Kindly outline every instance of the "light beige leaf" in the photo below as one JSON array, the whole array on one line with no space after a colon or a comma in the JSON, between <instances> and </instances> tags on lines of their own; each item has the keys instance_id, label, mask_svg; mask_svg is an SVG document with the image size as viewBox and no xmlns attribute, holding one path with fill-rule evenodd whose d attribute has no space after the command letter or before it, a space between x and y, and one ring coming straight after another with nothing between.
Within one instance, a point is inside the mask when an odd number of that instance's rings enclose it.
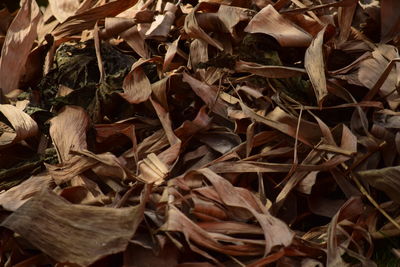
<instances>
[{"instance_id":1,"label":"light beige leaf","mask_svg":"<svg viewBox=\"0 0 400 267\"><path fill-rule=\"evenodd\" d=\"M323 55L323 39L325 31L325 28L319 32L306 51L305 55L304 64L314 89L314 92L318 102L318 104L321 108L324 98L328 95L328 93L326 82L325 71L325 67Z\"/></svg>"},{"instance_id":2,"label":"light beige leaf","mask_svg":"<svg viewBox=\"0 0 400 267\"><path fill-rule=\"evenodd\" d=\"M136 229L137 220L141 220L142 216L139 211L138 206L126 208L116 208L75 205L69 203L64 199L51 192L45 190L28 201L7 218L1 225L14 231L27 240L38 249L42 251L58 262L67 262L87 266L99 259L107 255L114 254L125 250Z\"/></svg>"},{"instance_id":3,"label":"light beige leaf","mask_svg":"<svg viewBox=\"0 0 400 267\"><path fill-rule=\"evenodd\" d=\"M177 11L178 7L175 5L169 2L167 2L165 6L163 14L158 15L155 17L155 21L152 23L150 27L146 33L146 38L150 39L165 40L168 35L170 31L171 27L174 22L175 18L175 12Z\"/></svg>"},{"instance_id":4,"label":"light beige leaf","mask_svg":"<svg viewBox=\"0 0 400 267\"><path fill-rule=\"evenodd\" d=\"M4 192L0 193L0 205L6 210L11 211L15 211L33 196L37 193L49 187L52 181L52 179L50 175L46 173L41 173L43 174L32 176L20 184Z\"/></svg>"},{"instance_id":5,"label":"light beige leaf","mask_svg":"<svg viewBox=\"0 0 400 267\"><path fill-rule=\"evenodd\" d=\"M39 8L35 0L27 0L22 2L22 6L15 17L8 29L1 52L0 63L0 88L4 94L7 94L13 90L18 88L20 79L28 56L30 52L35 39L37 36L37 25L41 16Z\"/></svg>"},{"instance_id":6,"label":"light beige leaf","mask_svg":"<svg viewBox=\"0 0 400 267\"><path fill-rule=\"evenodd\" d=\"M80 1L78 0L49 0L49 4L53 14L56 19L61 23L71 16L75 15L76 11L77 11L80 5Z\"/></svg>"},{"instance_id":7,"label":"light beige leaf","mask_svg":"<svg viewBox=\"0 0 400 267\"><path fill-rule=\"evenodd\" d=\"M138 0L119 0L110 2L103 5L88 9L76 15L70 17L61 24L54 29L53 34L57 40L67 36L82 32L83 30L92 29L97 21L102 18L115 16L123 11L136 4Z\"/></svg>"},{"instance_id":8,"label":"light beige leaf","mask_svg":"<svg viewBox=\"0 0 400 267\"><path fill-rule=\"evenodd\" d=\"M39 129L35 121L27 114L13 105L5 104L0 104L0 111L7 119L11 124L14 130L8 129L0 135L0 147L2 146L11 144L25 139L37 135L39 131ZM9 128L6 125L2 126L0 125L1 128L5 127Z\"/></svg>"},{"instance_id":9,"label":"light beige leaf","mask_svg":"<svg viewBox=\"0 0 400 267\"><path fill-rule=\"evenodd\" d=\"M243 21L248 21L252 18L255 13L248 9L234 6L225 5L221 5L218 10L217 14L219 18L224 24L226 28L227 29L228 29L230 33L234 33L233 32L234 27L240 22Z\"/></svg>"},{"instance_id":10,"label":"light beige leaf","mask_svg":"<svg viewBox=\"0 0 400 267\"><path fill-rule=\"evenodd\" d=\"M90 119L84 109L80 107L74 106L65 106L58 115L50 120L51 125L49 131L53 142L58 154L60 162L68 161L72 156L70 153L71 150L83 150L87 148L86 137L86 133L89 127Z\"/></svg>"}]
</instances>

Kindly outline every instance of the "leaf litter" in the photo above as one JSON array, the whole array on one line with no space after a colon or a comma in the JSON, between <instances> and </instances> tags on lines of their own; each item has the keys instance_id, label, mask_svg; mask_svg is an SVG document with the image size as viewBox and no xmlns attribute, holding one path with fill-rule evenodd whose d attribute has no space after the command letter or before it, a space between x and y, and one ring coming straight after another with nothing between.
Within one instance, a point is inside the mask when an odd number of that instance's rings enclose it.
<instances>
[{"instance_id":1,"label":"leaf litter","mask_svg":"<svg viewBox=\"0 0 400 267\"><path fill-rule=\"evenodd\" d=\"M18 6L0 4L0 222L1 266L216 266L380 266L384 256L394 265L399 264L400 229L399 168L400 157L399 68L400 26L397 1L249 1L233 0L133 1L81 0L41 1L25 0Z\"/></svg>"}]
</instances>

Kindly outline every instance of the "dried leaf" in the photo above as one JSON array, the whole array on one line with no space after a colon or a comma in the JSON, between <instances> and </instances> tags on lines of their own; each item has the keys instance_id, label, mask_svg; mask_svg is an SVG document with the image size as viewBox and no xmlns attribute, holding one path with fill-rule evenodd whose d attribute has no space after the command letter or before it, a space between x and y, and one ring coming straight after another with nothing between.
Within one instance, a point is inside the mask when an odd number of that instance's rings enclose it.
<instances>
[{"instance_id":1,"label":"dried leaf","mask_svg":"<svg viewBox=\"0 0 400 267\"><path fill-rule=\"evenodd\" d=\"M323 39L326 27L320 31L313 41L312 41L305 54L304 64L313 86L314 90L319 106L322 107L322 103L324 99L328 94L326 82L325 71L325 67L323 55Z\"/></svg>"},{"instance_id":2,"label":"dried leaf","mask_svg":"<svg viewBox=\"0 0 400 267\"><path fill-rule=\"evenodd\" d=\"M137 207L122 208L118 209L105 207L98 207L70 204L65 200L50 192L45 190L28 201L3 221L1 225L18 233L33 245L47 254L54 259L60 262L71 263L86 266L107 255L114 254L125 250L129 241L135 232L134 226L139 215Z\"/></svg>"},{"instance_id":3,"label":"dried leaf","mask_svg":"<svg viewBox=\"0 0 400 267\"><path fill-rule=\"evenodd\" d=\"M87 114L83 108L75 106L65 106L57 116L50 120L51 124L49 132L58 154L60 162L67 161L73 157L70 153L71 150L82 150L87 149L86 137L86 133L89 127L90 120Z\"/></svg>"},{"instance_id":4,"label":"dried leaf","mask_svg":"<svg viewBox=\"0 0 400 267\"><path fill-rule=\"evenodd\" d=\"M204 175L212 183L225 205L246 209L250 211L258 221L264 232L264 236L266 241L265 246L265 256L269 253L273 247L279 245L288 246L292 242L293 234L283 222L269 214L265 209L261 211L255 210L249 202L253 199L245 199L242 195L238 195L234 187L227 181L220 176L208 169L200 169L198 172Z\"/></svg>"},{"instance_id":5,"label":"dried leaf","mask_svg":"<svg viewBox=\"0 0 400 267\"><path fill-rule=\"evenodd\" d=\"M8 29L7 34L2 47L0 61L0 88L4 95L19 87L19 82L24 70L24 66L37 34L36 28L40 18L42 17L36 1L30 0L22 1L22 6Z\"/></svg>"},{"instance_id":6,"label":"dried leaf","mask_svg":"<svg viewBox=\"0 0 400 267\"><path fill-rule=\"evenodd\" d=\"M261 65L256 63L241 61L237 61L235 66L235 70L238 72L247 72L268 78L287 78L296 76L307 73L304 69L290 67L280 66L269 66Z\"/></svg>"},{"instance_id":7,"label":"dried leaf","mask_svg":"<svg viewBox=\"0 0 400 267\"><path fill-rule=\"evenodd\" d=\"M219 99L216 88L208 85L207 84L196 79L186 73L183 73L183 81L188 83L192 88L195 93L216 113L223 117L226 117L227 115L226 109L226 105Z\"/></svg>"},{"instance_id":8,"label":"dried leaf","mask_svg":"<svg viewBox=\"0 0 400 267\"><path fill-rule=\"evenodd\" d=\"M51 176L45 173L44 174L33 176L23 182L17 186L13 187L5 192L0 193L0 204L5 210L14 211L16 210L37 193L41 191L50 187L52 180Z\"/></svg>"},{"instance_id":9,"label":"dried leaf","mask_svg":"<svg viewBox=\"0 0 400 267\"><path fill-rule=\"evenodd\" d=\"M398 12L395 12L400 9L400 5L398 1L388 0L383 0L379 2L381 6L380 10L381 26L381 42L386 43L394 38L399 36L400 26L400 16Z\"/></svg>"},{"instance_id":10,"label":"dried leaf","mask_svg":"<svg viewBox=\"0 0 400 267\"><path fill-rule=\"evenodd\" d=\"M327 257L327 266L342 266L346 265L345 261L341 258L342 251L339 249L339 245L337 235L337 231L338 225L342 220L349 219L358 215L362 214L363 210L363 206L361 198L350 198L340 209L335 215L332 219L328 229Z\"/></svg>"},{"instance_id":11,"label":"dried leaf","mask_svg":"<svg viewBox=\"0 0 400 267\"><path fill-rule=\"evenodd\" d=\"M135 104L143 102L147 100L150 96L152 92L150 82L143 70L141 66L145 61L143 60L139 60L133 64L130 73L125 77L123 85L124 93L120 95L122 96L130 103Z\"/></svg>"},{"instance_id":12,"label":"dried leaf","mask_svg":"<svg viewBox=\"0 0 400 267\"><path fill-rule=\"evenodd\" d=\"M248 24L244 31L250 33L262 33L270 35L276 39L282 47L305 47L309 45L312 40L312 36L286 19L275 10L273 6L269 5L258 12Z\"/></svg>"},{"instance_id":13,"label":"dried leaf","mask_svg":"<svg viewBox=\"0 0 400 267\"><path fill-rule=\"evenodd\" d=\"M59 1L55 0L49 0L49 5L55 18L61 23L62 23L71 16L75 15L75 14L78 9L80 5L80 1L78 0L63 0Z\"/></svg>"},{"instance_id":14,"label":"dried leaf","mask_svg":"<svg viewBox=\"0 0 400 267\"><path fill-rule=\"evenodd\" d=\"M3 127L1 122L0 129L3 128L0 136L0 147L3 146L18 142L27 138L32 137L37 135L39 130L38 126L34 120L27 114L13 105L5 104L0 104L0 111L10 123L13 129L7 129L8 127L5 123ZM6 128L4 132L3 130L4 128Z\"/></svg>"},{"instance_id":15,"label":"dried leaf","mask_svg":"<svg viewBox=\"0 0 400 267\"><path fill-rule=\"evenodd\" d=\"M186 16L185 20L184 27L185 32L190 36L196 38L198 38L215 47L219 49L219 50L223 50L223 47L221 43L216 40L212 38L199 26L195 14L196 16L196 11L201 7L200 4L193 8L192 11Z\"/></svg>"},{"instance_id":16,"label":"dried leaf","mask_svg":"<svg viewBox=\"0 0 400 267\"><path fill-rule=\"evenodd\" d=\"M394 167L390 167L379 169L375 169L371 170L361 171L357 173L360 177L362 179L372 186L384 192L393 200L400 203L400 197L398 193L398 189L400 186L398 177L400 172L400 167L396 166Z\"/></svg>"},{"instance_id":17,"label":"dried leaf","mask_svg":"<svg viewBox=\"0 0 400 267\"><path fill-rule=\"evenodd\" d=\"M167 3L164 9L164 14L162 15L158 15L155 17L155 21L152 23L150 27L146 33L146 38L153 39L161 40L166 38L168 36L171 27L174 22L175 18L175 13L177 10L177 6L171 3L167 2Z\"/></svg>"},{"instance_id":18,"label":"dried leaf","mask_svg":"<svg viewBox=\"0 0 400 267\"><path fill-rule=\"evenodd\" d=\"M91 29L99 19L114 16L129 8L137 3L137 0L128 0L130 1L122 0L117 0L103 5L86 10L76 15L70 17L61 24L54 29L53 34L56 39L60 39L66 36L80 32L87 29Z\"/></svg>"}]
</instances>

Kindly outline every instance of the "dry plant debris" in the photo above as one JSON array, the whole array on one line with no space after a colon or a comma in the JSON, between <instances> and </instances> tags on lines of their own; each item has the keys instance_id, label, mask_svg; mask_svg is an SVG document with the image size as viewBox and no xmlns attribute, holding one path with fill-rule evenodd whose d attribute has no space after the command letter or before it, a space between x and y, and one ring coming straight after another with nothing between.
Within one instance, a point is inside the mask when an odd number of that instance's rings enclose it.
<instances>
[{"instance_id":1,"label":"dry plant debris","mask_svg":"<svg viewBox=\"0 0 400 267\"><path fill-rule=\"evenodd\" d=\"M397 266L400 253L400 64L400 2L395 0L201 0L182 0L171 2L160 0L53 0L45 1L23 0L17 8L0 4L0 224L0 266L331 266L376 266L382 263L382 244L388 266Z\"/></svg>"}]
</instances>

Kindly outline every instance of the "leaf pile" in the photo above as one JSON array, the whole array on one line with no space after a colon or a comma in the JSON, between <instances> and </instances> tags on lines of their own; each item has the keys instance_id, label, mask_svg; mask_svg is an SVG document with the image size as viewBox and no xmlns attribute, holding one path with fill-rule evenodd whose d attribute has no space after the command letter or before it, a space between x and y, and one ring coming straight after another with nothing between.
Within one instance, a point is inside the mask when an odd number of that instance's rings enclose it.
<instances>
[{"instance_id":1,"label":"leaf pile","mask_svg":"<svg viewBox=\"0 0 400 267\"><path fill-rule=\"evenodd\" d=\"M24 0L14 13L4 6L0 11L0 195L1 215L0 260L2 266L215 266L347 266L377 266L377 247L386 241L393 262L400 254L397 238L400 234L400 111L400 59L398 50L400 43L400 2L391 0L371 1L339 0L334 1L268 0L184 0L176 2L141 0L49 0L47 5L39 7L36 1Z\"/></svg>"}]
</instances>

